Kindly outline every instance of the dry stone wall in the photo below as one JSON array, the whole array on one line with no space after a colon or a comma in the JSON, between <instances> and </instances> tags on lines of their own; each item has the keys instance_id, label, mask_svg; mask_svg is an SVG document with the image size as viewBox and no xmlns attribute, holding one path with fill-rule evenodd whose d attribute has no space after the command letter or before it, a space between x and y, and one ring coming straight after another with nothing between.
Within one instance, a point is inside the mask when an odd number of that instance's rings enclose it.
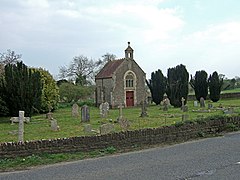
<instances>
[{"instance_id":1,"label":"dry stone wall","mask_svg":"<svg viewBox=\"0 0 240 180\"><path fill-rule=\"evenodd\" d=\"M130 148L134 146L149 145L166 143L179 142L186 141L193 138L199 137L199 133L214 134L223 131L226 126L226 124L231 123L240 128L240 116L236 117L228 117L216 120L212 120L201 123L194 123L186 124L179 126L175 125L166 127L153 128L130 131L94 136L83 136L79 137L63 138L48 140L28 141L17 143L18 142L2 143L0 145L0 158L14 157L21 156L26 156L34 154L47 153L53 153L76 152L84 152L99 149L103 149L108 147L113 146L118 149Z\"/></svg>"}]
</instances>

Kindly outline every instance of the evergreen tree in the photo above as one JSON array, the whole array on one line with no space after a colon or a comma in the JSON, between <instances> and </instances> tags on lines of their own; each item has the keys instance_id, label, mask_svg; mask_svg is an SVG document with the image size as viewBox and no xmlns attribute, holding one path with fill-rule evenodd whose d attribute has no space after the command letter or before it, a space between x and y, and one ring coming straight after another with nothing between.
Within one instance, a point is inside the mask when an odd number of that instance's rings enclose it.
<instances>
[{"instance_id":1,"label":"evergreen tree","mask_svg":"<svg viewBox=\"0 0 240 180\"><path fill-rule=\"evenodd\" d=\"M148 81L150 82L146 81L146 82L150 90L152 95L152 99L155 104L156 102L156 106L157 104L158 106L163 99L164 94L166 91L166 77L163 76L165 75L163 75L161 70L157 70L159 71L152 72L151 77L152 78Z\"/></svg>"},{"instance_id":2,"label":"evergreen tree","mask_svg":"<svg viewBox=\"0 0 240 180\"><path fill-rule=\"evenodd\" d=\"M223 84L223 79L220 79L218 74L215 70L212 75L211 74L208 80L209 86L210 95L210 99L214 102L217 102L220 98L221 89Z\"/></svg>"},{"instance_id":3,"label":"evergreen tree","mask_svg":"<svg viewBox=\"0 0 240 180\"><path fill-rule=\"evenodd\" d=\"M187 101L188 92L189 74L184 65L181 64L173 68L169 68L168 70L167 77L167 90L166 92L172 106L173 105L175 107L181 107L181 102L182 96L185 100L185 105Z\"/></svg>"},{"instance_id":4,"label":"evergreen tree","mask_svg":"<svg viewBox=\"0 0 240 180\"><path fill-rule=\"evenodd\" d=\"M195 96L198 101L200 101L201 96L202 97L206 100L206 98L208 94L208 77L207 73L203 70L199 71L197 71L193 79L192 75L191 77L190 84L194 90L195 92Z\"/></svg>"},{"instance_id":5,"label":"evergreen tree","mask_svg":"<svg viewBox=\"0 0 240 180\"><path fill-rule=\"evenodd\" d=\"M2 90L3 90L4 98L5 101L9 110L10 115L13 116L18 116L19 109L25 111L25 116L27 116L31 117L33 111L39 109L41 105L41 96L42 90L41 77L39 72L36 72L27 68L27 66L22 62L18 62L15 64L9 64L5 66L5 77Z\"/></svg>"}]
</instances>

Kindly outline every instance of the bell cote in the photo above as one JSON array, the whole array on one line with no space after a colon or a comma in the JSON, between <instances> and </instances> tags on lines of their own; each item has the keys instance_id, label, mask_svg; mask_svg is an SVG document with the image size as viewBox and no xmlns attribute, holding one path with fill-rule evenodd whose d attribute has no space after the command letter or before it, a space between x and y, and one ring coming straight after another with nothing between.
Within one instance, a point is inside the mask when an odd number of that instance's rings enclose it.
<instances>
[{"instance_id":1,"label":"bell cote","mask_svg":"<svg viewBox=\"0 0 240 180\"><path fill-rule=\"evenodd\" d=\"M128 46L125 51L125 58L128 59L133 59L133 51L134 51L130 46L130 42L128 42Z\"/></svg>"}]
</instances>

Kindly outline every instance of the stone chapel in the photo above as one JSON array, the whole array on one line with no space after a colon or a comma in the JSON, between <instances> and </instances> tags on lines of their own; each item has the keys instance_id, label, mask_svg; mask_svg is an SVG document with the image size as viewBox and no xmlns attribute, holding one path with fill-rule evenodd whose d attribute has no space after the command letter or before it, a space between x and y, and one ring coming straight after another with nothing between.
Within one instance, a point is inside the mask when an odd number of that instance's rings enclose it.
<instances>
[{"instance_id":1,"label":"stone chapel","mask_svg":"<svg viewBox=\"0 0 240 180\"><path fill-rule=\"evenodd\" d=\"M134 50L130 47L130 42L128 42L128 46L125 51L125 58L110 61L106 63L106 64L95 77L96 86L96 90L95 94L96 98L96 105L99 106L103 102L108 102L111 108L117 107L121 104L127 107L140 105L141 101L146 100L146 93L145 86L146 74L136 62L134 59L134 53L133 55Z\"/></svg>"}]
</instances>

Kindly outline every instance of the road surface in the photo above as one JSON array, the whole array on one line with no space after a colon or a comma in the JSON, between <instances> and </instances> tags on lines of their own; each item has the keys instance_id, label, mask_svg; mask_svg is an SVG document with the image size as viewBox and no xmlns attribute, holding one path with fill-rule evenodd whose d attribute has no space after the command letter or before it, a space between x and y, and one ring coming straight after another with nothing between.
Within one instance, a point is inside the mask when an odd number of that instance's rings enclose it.
<instances>
[{"instance_id":1,"label":"road surface","mask_svg":"<svg viewBox=\"0 0 240 180\"><path fill-rule=\"evenodd\" d=\"M24 171L0 173L0 180L48 180L60 180L65 179L72 180L76 179L91 180L149 180L172 180L199 179L222 180L240 180L240 132L227 134L222 137L203 139L166 147L162 147L150 149L118 155L114 155L95 159L91 159L53 165L32 168L29 170Z\"/></svg>"}]
</instances>

